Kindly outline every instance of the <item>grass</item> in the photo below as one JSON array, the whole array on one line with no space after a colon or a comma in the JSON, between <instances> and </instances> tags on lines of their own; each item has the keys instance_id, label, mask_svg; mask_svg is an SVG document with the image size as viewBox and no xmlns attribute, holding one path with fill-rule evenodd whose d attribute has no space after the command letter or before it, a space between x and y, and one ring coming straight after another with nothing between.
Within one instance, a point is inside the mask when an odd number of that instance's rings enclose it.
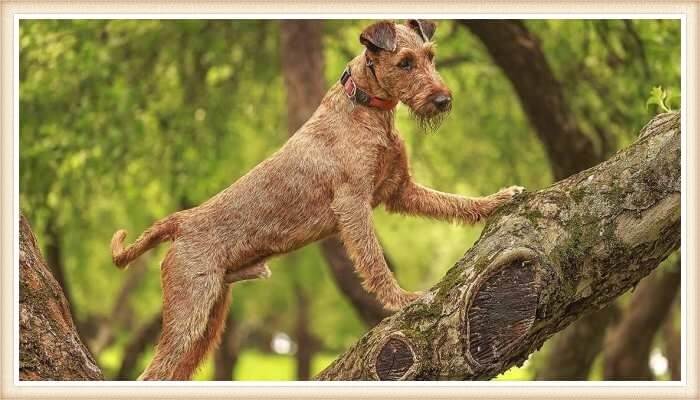
<instances>
[{"instance_id":1,"label":"grass","mask_svg":"<svg viewBox=\"0 0 700 400\"><path fill-rule=\"evenodd\" d=\"M296 379L296 369L294 356L290 355L281 355L270 353L266 353L256 350L247 350L241 353L234 372L234 379L240 381L291 381ZM332 354L321 353L316 355L312 360L311 376L315 375L331 363L338 355ZM195 380L209 380L213 375L213 364L210 358L202 366L194 377Z\"/></svg>"},{"instance_id":2,"label":"grass","mask_svg":"<svg viewBox=\"0 0 700 400\"><path fill-rule=\"evenodd\" d=\"M262 352L258 350L245 350L241 354L235 368L233 380L242 381L292 381L296 379L296 362L293 355L281 355ZM114 348L103 351L100 355L100 363L107 376L113 375L118 370L122 355L119 350ZM532 379L532 372L527 366L519 367L514 367L494 379L500 381L526 381ZM321 353L315 355L312 361L311 375L313 376L328 366L339 354ZM193 380L207 381L212 379L214 372L213 360L209 357L201 366L195 375ZM139 370L144 369L152 355L149 351L141 360Z\"/></svg>"}]
</instances>

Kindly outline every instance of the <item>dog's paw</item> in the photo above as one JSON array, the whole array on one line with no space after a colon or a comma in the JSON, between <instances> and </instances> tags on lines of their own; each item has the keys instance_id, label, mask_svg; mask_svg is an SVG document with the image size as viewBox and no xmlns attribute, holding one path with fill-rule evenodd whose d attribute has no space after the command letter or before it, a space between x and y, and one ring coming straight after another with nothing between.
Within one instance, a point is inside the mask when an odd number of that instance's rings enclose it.
<instances>
[{"instance_id":1,"label":"dog's paw","mask_svg":"<svg viewBox=\"0 0 700 400\"><path fill-rule=\"evenodd\" d=\"M500 205L505 202L522 193L526 189L521 186L509 186L511 187L504 188L497 192L495 196Z\"/></svg>"},{"instance_id":2,"label":"dog's paw","mask_svg":"<svg viewBox=\"0 0 700 400\"><path fill-rule=\"evenodd\" d=\"M517 195L522 193L525 189L524 187L520 186L512 186L503 189L502 188L500 192L510 197L513 197Z\"/></svg>"},{"instance_id":3,"label":"dog's paw","mask_svg":"<svg viewBox=\"0 0 700 400\"><path fill-rule=\"evenodd\" d=\"M384 306L387 310L396 311L406 306L425 294L423 291L413 292L403 291L384 304Z\"/></svg>"}]
</instances>

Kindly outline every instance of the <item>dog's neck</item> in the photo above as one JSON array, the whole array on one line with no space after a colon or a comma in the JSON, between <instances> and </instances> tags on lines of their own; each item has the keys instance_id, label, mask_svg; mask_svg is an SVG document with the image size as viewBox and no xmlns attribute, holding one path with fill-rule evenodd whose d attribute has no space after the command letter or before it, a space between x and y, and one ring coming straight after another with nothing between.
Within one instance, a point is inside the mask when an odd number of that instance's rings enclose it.
<instances>
[{"instance_id":1,"label":"dog's neck","mask_svg":"<svg viewBox=\"0 0 700 400\"><path fill-rule=\"evenodd\" d=\"M385 110L373 107L356 104L353 100L349 98L342 84L338 80L327 93L322 102L322 106L336 113L349 114L350 118L363 120L366 122L357 126L371 126L379 128L386 135L393 135L394 129L395 109ZM370 95L387 99L391 99L390 95L380 87L377 81L365 63L365 55L360 55L355 58L346 65L350 70L352 78L358 87Z\"/></svg>"},{"instance_id":2,"label":"dog's neck","mask_svg":"<svg viewBox=\"0 0 700 400\"><path fill-rule=\"evenodd\" d=\"M352 78L357 86L368 94L380 98L387 100L396 100L385 90L381 87L379 82L366 63L366 57L363 53L352 60L348 65L349 66Z\"/></svg>"},{"instance_id":3,"label":"dog's neck","mask_svg":"<svg viewBox=\"0 0 700 400\"><path fill-rule=\"evenodd\" d=\"M366 65L366 60L364 54L362 54L353 59L348 65L352 77L357 87L364 91L369 95L389 100L394 100L386 91L382 89L370 70ZM395 109L385 110L373 107L354 104L350 111L354 118L358 118L374 120L373 126L380 127L388 135L392 134L394 127L394 115ZM336 92L336 96L343 98L343 102L353 102L347 95L341 84L337 83L331 91ZM348 110L348 108L343 109Z\"/></svg>"}]
</instances>

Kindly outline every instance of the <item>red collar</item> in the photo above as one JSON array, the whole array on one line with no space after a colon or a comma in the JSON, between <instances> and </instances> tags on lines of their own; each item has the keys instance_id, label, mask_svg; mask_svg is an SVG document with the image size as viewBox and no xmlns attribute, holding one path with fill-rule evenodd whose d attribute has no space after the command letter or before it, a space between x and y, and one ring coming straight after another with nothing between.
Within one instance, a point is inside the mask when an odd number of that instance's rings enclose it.
<instances>
[{"instance_id":1,"label":"red collar","mask_svg":"<svg viewBox=\"0 0 700 400\"><path fill-rule=\"evenodd\" d=\"M390 100L377 97L369 94L357 86L350 74L350 70L348 66L344 71L340 78L340 82L343 87L346 94L350 99L357 103L365 106L372 107L387 111L395 108L399 100Z\"/></svg>"}]
</instances>

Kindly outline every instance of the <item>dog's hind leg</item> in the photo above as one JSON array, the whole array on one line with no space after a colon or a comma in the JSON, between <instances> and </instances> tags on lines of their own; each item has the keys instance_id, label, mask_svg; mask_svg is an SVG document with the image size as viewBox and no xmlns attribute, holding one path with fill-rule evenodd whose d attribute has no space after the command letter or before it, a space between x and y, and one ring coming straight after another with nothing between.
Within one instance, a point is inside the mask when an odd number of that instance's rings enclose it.
<instances>
[{"instance_id":1,"label":"dog's hind leg","mask_svg":"<svg viewBox=\"0 0 700 400\"><path fill-rule=\"evenodd\" d=\"M184 262L179 259L174 245L169 251L162 264L163 314L163 327L154 358L139 379L144 380L168 380L188 378L196 367L191 364L193 360L200 357L201 350L197 350L195 346L206 333L212 315L216 307L226 308L227 302L226 296L221 300L223 292L227 287L223 281L223 273L209 260L205 258ZM215 339L218 335L219 328L215 328L210 336ZM219 309L215 314L224 313ZM210 346L204 346L205 350Z\"/></svg>"},{"instance_id":2,"label":"dog's hind leg","mask_svg":"<svg viewBox=\"0 0 700 400\"><path fill-rule=\"evenodd\" d=\"M268 278L271 273L268 266L262 261L246 267L233 271L227 272L224 277L224 289L215 303L210 313L206 329L204 333L191 347L189 351L185 354L173 373L171 379L176 380L187 380L191 379L192 375L207 353L218 346L224 328L230 301L231 294L229 283L252 279L264 278Z\"/></svg>"},{"instance_id":3,"label":"dog's hind leg","mask_svg":"<svg viewBox=\"0 0 700 400\"><path fill-rule=\"evenodd\" d=\"M204 333L193 345L176 368L172 376L172 380L189 380L207 354L219 345L224 328L231 297L231 291L228 285L224 285L224 289L215 303L210 313L206 329Z\"/></svg>"}]
</instances>

